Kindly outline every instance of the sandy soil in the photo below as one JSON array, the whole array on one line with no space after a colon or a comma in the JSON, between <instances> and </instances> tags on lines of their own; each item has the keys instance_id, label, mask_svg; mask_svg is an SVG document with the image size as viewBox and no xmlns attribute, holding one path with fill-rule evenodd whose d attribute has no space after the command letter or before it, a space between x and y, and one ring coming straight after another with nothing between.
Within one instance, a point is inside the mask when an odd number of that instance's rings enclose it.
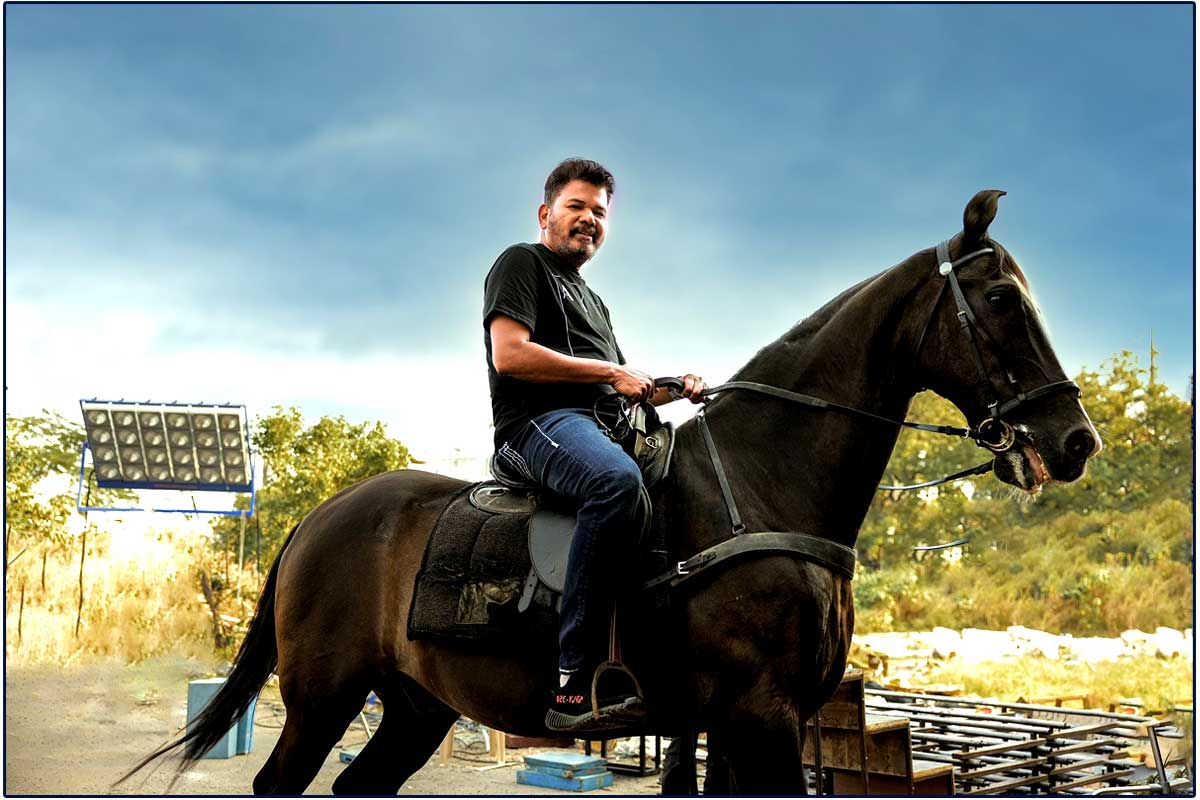
<instances>
[{"instance_id":1,"label":"sandy soil","mask_svg":"<svg viewBox=\"0 0 1200 800\"><path fill-rule=\"evenodd\" d=\"M134 666L99 663L62 668L54 666L9 666L5 676L5 794L159 794L165 792L173 771L167 766L149 774L143 773L115 788L110 785L143 756L180 730L186 721L187 679L209 675L210 665L182 659L161 659ZM540 751L509 749L508 759L518 765L487 769L486 755L461 746L448 764L441 764L437 754L402 787L401 794L525 795L557 793L515 783L522 754ZM278 738L284 712L276 690L268 686L259 700L252 753L242 757L203 760L174 785L173 794L248 795L252 780ZM615 775L614 785L600 794L657 794L657 778ZM341 768L336 747L306 793L327 794ZM360 745L367 739L361 725L349 729L338 747Z\"/></svg>"}]
</instances>

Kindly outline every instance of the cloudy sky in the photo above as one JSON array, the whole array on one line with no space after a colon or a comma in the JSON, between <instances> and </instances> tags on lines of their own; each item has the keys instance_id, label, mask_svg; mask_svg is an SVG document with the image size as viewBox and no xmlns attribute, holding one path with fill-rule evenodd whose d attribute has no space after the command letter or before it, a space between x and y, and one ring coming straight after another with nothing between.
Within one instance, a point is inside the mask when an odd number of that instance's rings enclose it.
<instances>
[{"instance_id":1,"label":"cloudy sky","mask_svg":"<svg viewBox=\"0 0 1200 800\"><path fill-rule=\"evenodd\" d=\"M1093 367L1123 348L1146 354L1153 331L1164 381L1184 395L1193 364L1193 6L1180 6L557 6L9 5L5 7L6 118L5 378L9 414L55 408L75 418L80 397L245 403L253 416L280 405L358 420L380 419L421 458L488 450L490 416L479 315L483 275L502 248L536 238L535 212L546 173L562 157L585 154L609 165L619 181L608 243L583 275L606 299L630 362L658 375L695 371L715 382L842 289L958 231L965 202L982 187L1008 190L991 233L1015 253L1028 274L1067 372Z\"/></svg>"}]
</instances>

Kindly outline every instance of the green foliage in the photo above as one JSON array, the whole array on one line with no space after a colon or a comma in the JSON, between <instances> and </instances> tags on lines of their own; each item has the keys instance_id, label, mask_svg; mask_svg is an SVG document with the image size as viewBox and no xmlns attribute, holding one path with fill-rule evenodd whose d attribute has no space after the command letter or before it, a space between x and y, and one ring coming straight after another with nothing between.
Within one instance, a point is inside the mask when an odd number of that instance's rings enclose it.
<instances>
[{"instance_id":1,"label":"green foliage","mask_svg":"<svg viewBox=\"0 0 1200 800\"><path fill-rule=\"evenodd\" d=\"M70 538L67 532L67 521L75 510L71 495L60 491L46 496L51 490L43 482L56 476L67 476L77 469L77 461L83 439L82 427L69 422L59 414L44 410L42 416L18 417L6 416L6 522L9 547L15 550L7 556L12 559L21 548L34 544L62 545Z\"/></svg>"},{"instance_id":2,"label":"green foliage","mask_svg":"<svg viewBox=\"0 0 1200 800\"><path fill-rule=\"evenodd\" d=\"M1083 402L1104 442L1105 450L1090 462L1088 474L1075 484L1050 486L1034 503L988 476L922 493L882 493L864 523L856 545L863 561L855 587L859 630L926 629L935 626L1001 628L1015 624L1055 631L1113 635L1129 628L1191 625L1193 541L1192 407L1152 380L1130 352L1121 352L1096 372L1085 371L1076 379L1083 391ZM902 435L884 476L887 483L909 483L935 478L981 461L982 452L969 443L920 432ZM944 400L925 393L915 398L909 418L961 426L961 416ZM912 546L943 542L968 536L967 546L942 553L913 553Z\"/></svg>"},{"instance_id":3,"label":"green foliage","mask_svg":"<svg viewBox=\"0 0 1200 800\"><path fill-rule=\"evenodd\" d=\"M251 436L252 443L265 467L263 484L257 495L256 520L261 529L263 559L268 562L291 529L310 511L322 502L353 483L383 472L403 468L410 463L409 451L402 443L387 436L384 426L380 422L351 424L342 417L323 417L311 426L305 427L299 411L276 406L271 414L256 420ZM237 547L240 523L237 518L222 518L214 524L218 547ZM239 497L239 508L248 508L248 500Z\"/></svg>"},{"instance_id":4,"label":"green foliage","mask_svg":"<svg viewBox=\"0 0 1200 800\"><path fill-rule=\"evenodd\" d=\"M1131 352L1123 351L1106 362L1100 372L1083 371L1076 380L1083 391L1083 402L1104 443L1105 450L1090 463L1087 476L1076 484L1060 488L1029 509L1029 519L1047 518L1064 509L1074 509L1084 513L1104 509L1128 510L1156 503L1169 498L1187 502L1192 497L1192 407L1161 384L1153 381Z\"/></svg>"},{"instance_id":5,"label":"green foliage","mask_svg":"<svg viewBox=\"0 0 1200 800\"><path fill-rule=\"evenodd\" d=\"M80 453L85 436L82 425L70 421L55 412L43 410L41 415L22 417L5 415L6 539L10 560L23 548L34 547L53 550L62 549L71 539L67 523L76 510L73 478L78 475ZM97 504L130 497L130 492L94 489L91 498Z\"/></svg>"}]
</instances>

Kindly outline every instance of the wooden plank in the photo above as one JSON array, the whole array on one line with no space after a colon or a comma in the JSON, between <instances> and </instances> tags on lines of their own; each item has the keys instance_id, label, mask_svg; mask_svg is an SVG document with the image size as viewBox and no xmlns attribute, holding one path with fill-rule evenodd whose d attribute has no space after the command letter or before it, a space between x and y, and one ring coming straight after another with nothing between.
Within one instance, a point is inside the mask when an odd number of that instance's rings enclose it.
<instances>
[{"instance_id":1,"label":"wooden plank","mask_svg":"<svg viewBox=\"0 0 1200 800\"><path fill-rule=\"evenodd\" d=\"M851 701L832 699L824 704L819 711L821 728L859 729L860 724L859 719L862 706L861 702L855 703ZM812 728L812 719L808 724Z\"/></svg>"},{"instance_id":2,"label":"wooden plank","mask_svg":"<svg viewBox=\"0 0 1200 800\"><path fill-rule=\"evenodd\" d=\"M1068 738L1077 738L1094 733L1099 733L1108 731L1116 727L1118 723L1111 721L1097 724L1064 729L1051 734L1047 734L1045 738L1052 740Z\"/></svg>"},{"instance_id":3,"label":"wooden plank","mask_svg":"<svg viewBox=\"0 0 1200 800\"><path fill-rule=\"evenodd\" d=\"M886 715L868 713L866 716L866 731L868 735L889 731L910 726L910 719L903 717L897 717Z\"/></svg>"},{"instance_id":4,"label":"wooden plank","mask_svg":"<svg viewBox=\"0 0 1200 800\"><path fill-rule=\"evenodd\" d=\"M911 736L915 741L928 742L945 746L954 746L966 749L975 749L989 746L995 741L984 737L964 737L948 735L938 732L931 732L926 728L911 728Z\"/></svg>"},{"instance_id":5,"label":"wooden plank","mask_svg":"<svg viewBox=\"0 0 1200 800\"><path fill-rule=\"evenodd\" d=\"M1048 743L1047 738L1036 738L1013 742L1009 742L968 750L953 751L953 756L965 760L969 760L983 756L1005 753L1015 750L1029 750L1032 746L1044 745Z\"/></svg>"},{"instance_id":6,"label":"wooden plank","mask_svg":"<svg viewBox=\"0 0 1200 800\"><path fill-rule=\"evenodd\" d=\"M922 760L931 761L935 761L939 763L951 764L957 766L959 766L952 756L946 753L935 751L923 751L918 754Z\"/></svg>"},{"instance_id":7,"label":"wooden plank","mask_svg":"<svg viewBox=\"0 0 1200 800\"><path fill-rule=\"evenodd\" d=\"M1047 755L1051 761L1057 756L1077 752L1093 750L1101 750L1111 747L1115 749L1111 755L1115 756L1119 753L1124 753L1128 751L1128 747L1123 745L1119 739L1113 738L1103 738L1083 741L1077 744L1059 748L1055 748Z\"/></svg>"},{"instance_id":8,"label":"wooden plank","mask_svg":"<svg viewBox=\"0 0 1200 800\"><path fill-rule=\"evenodd\" d=\"M912 762L914 780L929 778L944 774L953 774L954 768L953 764L943 763L914 758Z\"/></svg>"},{"instance_id":9,"label":"wooden plank","mask_svg":"<svg viewBox=\"0 0 1200 800\"><path fill-rule=\"evenodd\" d=\"M1067 783L1059 784L1052 787L1052 791L1057 792L1063 791L1069 789L1090 785L1098 782L1115 780L1124 778L1131 775L1136 771L1133 769L1128 769L1098 774Z\"/></svg>"},{"instance_id":10,"label":"wooden plank","mask_svg":"<svg viewBox=\"0 0 1200 800\"><path fill-rule=\"evenodd\" d=\"M488 737L489 747L489 754L497 764L507 764L506 741L506 733L495 729L482 728Z\"/></svg>"},{"instance_id":11,"label":"wooden plank","mask_svg":"<svg viewBox=\"0 0 1200 800\"><path fill-rule=\"evenodd\" d=\"M998 783L965 792L966 795L987 795L1004 793L1010 789L1029 785L1043 780L1043 776L1039 775L1034 775L1016 780Z\"/></svg>"},{"instance_id":12,"label":"wooden plank","mask_svg":"<svg viewBox=\"0 0 1200 800\"><path fill-rule=\"evenodd\" d=\"M990 766L968 771L963 771L959 773L961 779L967 780L1012 769L1035 766L1046 762L1045 757L1038 757L1016 761L1007 761Z\"/></svg>"},{"instance_id":13,"label":"wooden plank","mask_svg":"<svg viewBox=\"0 0 1200 800\"><path fill-rule=\"evenodd\" d=\"M1058 775L1068 773L1083 771L1096 767L1103 767L1112 763L1109 759L1101 757L1090 761L1084 761L1061 765L1054 768L1049 771L1048 775Z\"/></svg>"},{"instance_id":14,"label":"wooden plank","mask_svg":"<svg viewBox=\"0 0 1200 800\"><path fill-rule=\"evenodd\" d=\"M872 774L907 775L911 749L911 742L906 724L873 734L866 739L867 763ZM822 728L821 747L823 765L829 769L862 770L862 735L859 731L829 730ZM815 735L805 738L803 760L806 765L815 765Z\"/></svg>"},{"instance_id":15,"label":"wooden plank","mask_svg":"<svg viewBox=\"0 0 1200 800\"><path fill-rule=\"evenodd\" d=\"M1033 734L1043 734L1049 730L1053 730L1056 726L1035 724L1039 721L1021 717L1015 718L1008 716L966 712L957 712L950 714L930 713L931 709L911 712L888 708L887 713L894 715L901 714L909 719L942 724L953 724L1014 733ZM876 713L883 713L881 707L867 705L868 709Z\"/></svg>"}]
</instances>

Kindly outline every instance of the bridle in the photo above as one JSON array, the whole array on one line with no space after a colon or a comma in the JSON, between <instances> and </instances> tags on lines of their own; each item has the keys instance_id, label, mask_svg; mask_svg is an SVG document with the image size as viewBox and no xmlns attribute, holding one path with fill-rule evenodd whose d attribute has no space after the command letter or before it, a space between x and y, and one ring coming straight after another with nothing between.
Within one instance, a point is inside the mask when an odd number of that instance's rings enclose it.
<instances>
[{"instance_id":1,"label":"bridle","mask_svg":"<svg viewBox=\"0 0 1200 800\"><path fill-rule=\"evenodd\" d=\"M988 246L951 261L947 239L936 246L938 274L945 278L919 336L913 358L917 357L949 285L957 307L956 315L976 368L989 414L977 426L965 428L892 419L866 410L756 382L733 381L703 390L703 402L707 405L712 397L728 391L746 391L816 408L847 413L912 429L973 440L979 446L997 454L1010 450L1018 439L1014 427L1002 417L1026 403L1048 395L1066 391L1081 397L1080 387L1072 380L1051 381L1026 393L1008 368L1004 368L1001 348L983 331L967 300L954 270L996 250ZM674 587L722 561L749 552L791 552L853 578L856 557L853 550L820 537L794 532L745 532L720 456L706 421L705 408L695 415L731 520L733 538L706 549L643 585L646 590L667 586ZM980 338L992 345L1013 394L1002 402L983 361ZM880 490L910 490L921 489L991 471L994 462L990 461L936 480L904 486L879 485ZM655 386L664 386L677 398L683 390L683 382L676 378L657 378ZM615 394L621 411L624 417L624 398ZM925 549L938 549L962 543L958 542ZM600 421L599 402L596 417ZM604 421L600 424L613 431Z\"/></svg>"},{"instance_id":2,"label":"bridle","mask_svg":"<svg viewBox=\"0 0 1200 800\"><path fill-rule=\"evenodd\" d=\"M978 382L988 410L988 417L981 421L971 437L979 444L996 453L1004 452L1012 447L1016 440L1015 429L1001 417L1024 404L1047 395L1067 391L1081 397L1081 390L1073 380L1063 380L1050 382L1028 392L1024 392L1010 369L1002 369L1014 394L1007 400L1001 403L990 375L984 365L978 340L983 339L993 345L997 358L1003 366L1001 350L979 325L958 280L955 269L985 254L995 253L995 248L987 247L971 252L954 261L950 260L949 239L937 244L936 253L939 275L945 277L933 306L919 337L914 352L914 359L918 358L930 323L934 319L947 285L951 288L957 308L956 314L978 374Z\"/></svg>"}]
</instances>

